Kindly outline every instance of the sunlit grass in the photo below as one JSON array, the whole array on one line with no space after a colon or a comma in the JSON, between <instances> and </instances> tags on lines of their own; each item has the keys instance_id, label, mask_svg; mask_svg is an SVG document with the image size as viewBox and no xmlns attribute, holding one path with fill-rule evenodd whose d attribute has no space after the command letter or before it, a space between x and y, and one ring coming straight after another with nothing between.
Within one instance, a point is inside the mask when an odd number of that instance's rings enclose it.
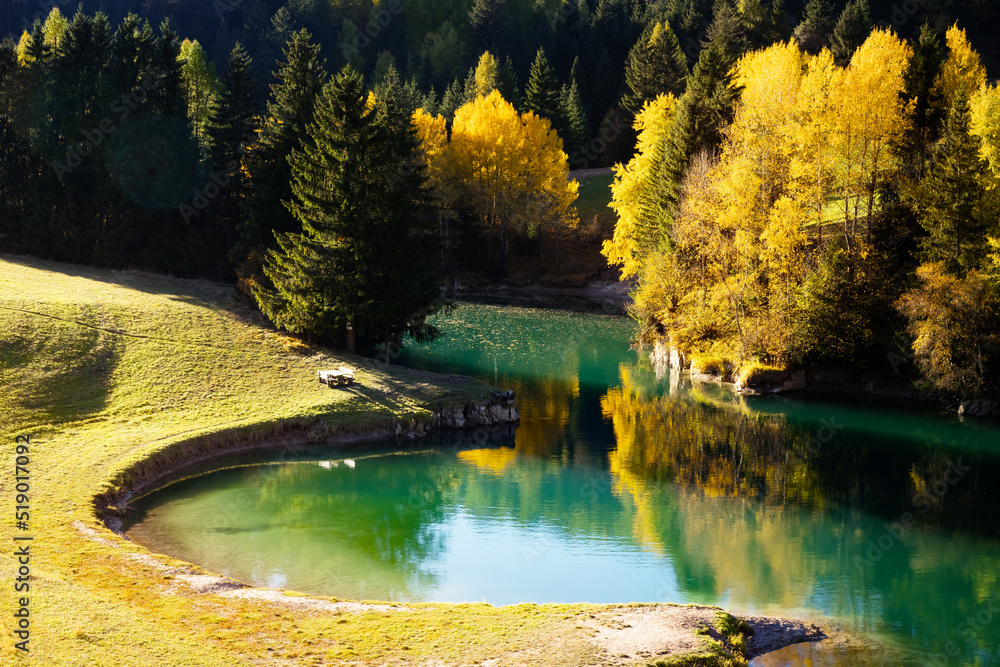
<instances>
[{"instance_id":1,"label":"sunlit grass","mask_svg":"<svg viewBox=\"0 0 1000 667\"><path fill-rule=\"evenodd\" d=\"M31 530L16 531L13 512L3 509L0 538L10 546L13 533L32 535L30 665L123 667L207 665L434 664L594 664L599 652L576 619L604 608L589 605L396 605L392 611L331 611L289 606L264 599L199 594L179 576L200 569L147 551L106 530L95 518L94 497L150 477L186 459L273 435L367 433L410 418L427 419L436 406L482 398L490 388L478 381L419 372L303 345L270 329L225 286L135 273L98 270L14 257L0 257L0 436L9 444L19 432L31 434ZM341 365L356 367L357 386L333 390L317 382L316 370ZM0 664L27 665L29 656L16 650L8 621L3 623ZM9 619L13 602L10 581L4 580L4 617ZM2 550L0 569L9 574L16 568L9 549ZM11 470L0 481L9 486Z\"/></svg>"},{"instance_id":2,"label":"sunlit grass","mask_svg":"<svg viewBox=\"0 0 1000 667\"><path fill-rule=\"evenodd\" d=\"M610 174L601 174L580 179L580 184L576 204L581 222L585 223L590 221L596 216L600 223L612 226L616 219L615 213L608 205L611 200L611 191L610 187L614 176Z\"/></svg>"}]
</instances>

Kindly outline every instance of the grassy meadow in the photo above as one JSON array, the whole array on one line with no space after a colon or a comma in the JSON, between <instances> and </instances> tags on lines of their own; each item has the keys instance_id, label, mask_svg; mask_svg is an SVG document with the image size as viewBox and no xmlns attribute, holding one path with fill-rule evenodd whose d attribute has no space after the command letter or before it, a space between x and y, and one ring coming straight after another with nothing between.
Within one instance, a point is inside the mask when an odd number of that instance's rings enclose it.
<instances>
[{"instance_id":1,"label":"grassy meadow","mask_svg":"<svg viewBox=\"0 0 1000 667\"><path fill-rule=\"evenodd\" d=\"M182 583L201 569L149 552L106 529L95 517L94 496L136 482L142 461L174 452L177 459L287 431L289 425L321 435L370 433L410 418L427 419L433 406L483 397L489 388L478 381L423 373L305 346L269 328L225 286L137 273L93 269L0 255L0 430L5 443L4 484L0 568L8 580L17 567L10 547L13 535L31 535L31 657L15 649L9 621L16 601L9 580L3 582L0 664L92 667L371 664L593 664L600 661L600 650L588 641L584 620L604 609L590 605L525 605L497 608L484 604L346 605L338 606L285 592L266 596L224 596ZM15 434L30 433L30 531L20 531L15 524L12 503ZM331 389L317 383L317 368L354 365L358 384L350 389Z\"/></svg>"}]
</instances>

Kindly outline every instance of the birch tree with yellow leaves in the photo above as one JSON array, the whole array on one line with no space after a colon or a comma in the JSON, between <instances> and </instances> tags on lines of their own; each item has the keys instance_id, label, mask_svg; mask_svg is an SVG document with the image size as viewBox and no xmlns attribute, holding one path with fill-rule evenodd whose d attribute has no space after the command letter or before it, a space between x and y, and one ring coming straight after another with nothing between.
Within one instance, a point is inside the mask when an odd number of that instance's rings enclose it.
<instances>
[{"instance_id":1,"label":"birch tree with yellow leaves","mask_svg":"<svg viewBox=\"0 0 1000 667\"><path fill-rule=\"evenodd\" d=\"M889 149L902 139L910 124L911 105L905 103L900 93L904 88L904 74L912 54L911 48L889 30L875 30L854 54L843 75L831 117L833 121L830 134L838 169L836 174L843 213L842 234L848 249L853 248L860 233L870 244L873 219L877 204L876 197L878 186L896 172L899 165Z\"/></svg>"},{"instance_id":2,"label":"birch tree with yellow leaves","mask_svg":"<svg viewBox=\"0 0 1000 667\"><path fill-rule=\"evenodd\" d=\"M439 192L450 191L471 212L488 242L488 263L493 264L495 256L502 274L507 275L511 236L540 236L543 229L576 228L578 217L574 204L579 183L569 180L568 158L562 148L562 143L549 121L529 112L520 115L498 92L494 90L457 109L446 148L444 117L432 118L421 111L414 115L414 121L428 164L431 181Z\"/></svg>"},{"instance_id":3,"label":"birch tree with yellow leaves","mask_svg":"<svg viewBox=\"0 0 1000 667\"><path fill-rule=\"evenodd\" d=\"M659 160L657 137L669 131L671 106L664 100L647 106L636 120L640 135L637 155L625 166L617 166L611 205L619 215L614 238L605 244L604 255L640 282L634 294L636 316L651 330L655 326L686 352L718 354L734 360L786 364L794 354L796 323L811 306L803 297L803 287L820 266L822 248L829 242L845 243L849 253L854 245L871 243L871 228L879 212L878 190L899 168L891 148L908 127L909 109L901 94L911 49L889 31L876 31L859 47L845 69L837 66L828 50L811 57L792 41L743 55L732 72L733 86L742 92L718 154L695 156L680 186L681 196L666 240L647 250L644 234L650 218L643 199L650 188L646 176ZM841 210L836 233L829 233L831 206Z\"/></svg>"}]
</instances>

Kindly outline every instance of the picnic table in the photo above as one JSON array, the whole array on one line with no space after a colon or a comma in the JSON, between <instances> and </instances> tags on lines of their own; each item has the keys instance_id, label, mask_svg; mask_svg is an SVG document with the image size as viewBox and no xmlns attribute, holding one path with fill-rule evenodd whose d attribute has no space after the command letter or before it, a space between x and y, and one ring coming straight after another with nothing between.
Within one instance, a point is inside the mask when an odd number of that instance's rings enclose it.
<instances>
[{"instance_id":1,"label":"picnic table","mask_svg":"<svg viewBox=\"0 0 1000 667\"><path fill-rule=\"evenodd\" d=\"M338 386L348 386L354 384L354 370L348 367L339 367L341 368L330 370L322 370L318 371L319 381L331 387Z\"/></svg>"}]
</instances>

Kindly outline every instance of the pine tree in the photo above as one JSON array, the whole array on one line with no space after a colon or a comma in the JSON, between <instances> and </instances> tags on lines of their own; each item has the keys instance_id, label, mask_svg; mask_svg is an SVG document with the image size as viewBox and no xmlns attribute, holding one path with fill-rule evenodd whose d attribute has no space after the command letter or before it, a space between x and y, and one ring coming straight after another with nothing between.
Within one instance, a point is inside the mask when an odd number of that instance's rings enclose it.
<instances>
[{"instance_id":1,"label":"pine tree","mask_svg":"<svg viewBox=\"0 0 1000 667\"><path fill-rule=\"evenodd\" d=\"M469 16L469 28L472 39L470 45L473 53L480 53L484 51L495 53L502 53L508 43L506 38L509 17L506 3L501 0L474 0Z\"/></svg>"},{"instance_id":2,"label":"pine tree","mask_svg":"<svg viewBox=\"0 0 1000 667\"><path fill-rule=\"evenodd\" d=\"M443 94L439 110L441 114L451 121L455 111L465 103L464 87L457 77L448 87Z\"/></svg>"},{"instance_id":3,"label":"pine tree","mask_svg":"<svg viewBox=\"0 0 1000 667\"><path fill-rule=\"evenodd\" d=\"M183 89L183 64L180 60L181 41L168 20L164 19L160 27L160 35L154 42L152 58L152 68L157 77L157 85L149 91L150 101L153 111L174 117L185 117L186 101Z\"/></svg>"},{"instance_id":4,"label":"pine tree","mask_svg":"<svg viewBox=\"0 0 1000 667\"><path fill-rule=\"evenodd\" d=\"M499 69L497 76L497 88L503 97L507 100L518 110L523 110L525 105L521 94L519 81L511 58L508 55Z\"/></svg>"},{"instance_id":5,"label":"pine tree","mask_svg":"<svg viewBox=\"0 0 1000 667\"><path fill-rule=\"evenodd\" d=\"M794 36L803 50L813 55L818 54L821 49L828 44L835 25L832 15L832 8L827 0L810 0L806 6L802 21L795 29Z\"/></svg>"},{"instance_id":6,"label":"pine tree","mask_svg":"<svg viewBox=\"0 0 1000 667\"><path fill-rule=\"evenodd\" d=\"M630 52L625 73L625 79L628 90L622 101L622 107L634 114L640 110L645 102L653 99L660 94L669 93L679 96L683 91L688 72L687 63L676 36L667 24L655 23L643 33Z\"/></svg>"},{"instance_id":7,"label":"pine tree","mask_svg":"<svg viewBox=\"0 0 1000 667\"><path fill-rule=\"evenodd\" d=\"M932 144L941 124L934 84L943 64L943 53L940 40L926 22L921 28L919 35L912 43L914 55L905 74L905 98L913 103L912 126L904 137L899 149L902 159L908 164L911 175L918 179L922 177L925 171L927 150Z\"/></svg>"},{"instance_id":8,"label":"pine tree","mask_svg":"<svg viewBox=\"0 0 1000 667\"><path fill-rule=\"evenodd\" d=\"M218 194L210 201L204 216L189 213L185 218L193 227L192 248L204 254L193 260L205 275L222 278L231 275L228 256L236 240L240 222L240 204L246 192L243 166L246 150L253 141L258 110L255 100L256 89L252 74L252 61L239 41L229 55L226 74L222 77L223 92L212 110L206 132L208 144L208 174L205 182L217 185Z\"/></svg>"},{"instance_id":9,"label":"pine tree","mask_svg":"<svg viewBox=\"0 0 1000 667\"><path fill-rule=\"evenodd\" d=\"M283 203L292 200L291 181L291 168L288 160L293 150L301 150L307 135L307 126L312 122L316 101L326 81L325 61L320 58L320 46L310 42L311 34L304 29L293 34L284 52L285 59L274 74L278 83L271 85L271 100L268 104L268 117L261 130L258 144L249 163L248 195L245 203L239 241L234 248L231 260L238 265L246 259L251 250L259 246L275 246L274 234L297 231L297 222Z\"/></svg>"},{"instance_id":10,"label":"pine tree","mask_svg":"<svg viewBox=\"0 0 1000 667\"><path fill-rule=\"evenodd\" d=\"M254 294L263 312L280 328L328 343L346 339L348 350L354 347L354 334L361 341L388 345L401 335L433 336L435 332L425 321L437 296L436 281L428 263L436 254L435 222L426 211L423 168L414 168L411 160L416 142L408 121L399 111L379 101L370 109L361 76L347 67L325 86L317 103L309 141L292 155L294 198L289 208L302 226L302 232L279 235L280 250L270 252L264 271L273 286L256 285Z\"/></svg>"},{"instance_id":11,"label":"pine tree","mask_svg":"<svg viewBox=\"0 0 1000 667\"><path fill-rule=\"evenodd\" d=\"M920 222L928 235L921 241L922 259L926 262L943 262L948 272L963 278L967 272L978 268L986 250L985 236L995 212L987 205L989 174L989 166L980 154L980 139L971 133L968 97L963 87L957 94L946 121L942 137L935 146L934 158L927 174L916 189L915 204Z\"/></svg>"},{"instance_id":12,"label":"pine tree","mask_svg":"<svg viewBox=\"0 0 1000 667\"><path fill-rule=\"evenodd\" d=\"M843 67L848 64L854 52L867 38L874 26L867 0L853 0L846 5L838 20L830 40L830 48L837 64Z\"/></svg>"},{"instance_id":13,"label":"pine tree","mask_svg":"<svg viewBox=\"0 0 1000 667\"><path fill-rule=\"evenodd\" d=\"M555 75L546 57L544 50L540 48L531 67L528 81L525 91L526 108L541 117L548 119L557 128L562 126L562 115L560 105L560 94Z\"/></svg>"},{"instance_id":14,"label":"pine tree","mask_svg":"<svg viewBox=\"0 0 1000 667\"><path fill-rule=\"evenodd\" d=\"M728 4L723 4L709 29L708 41L702 50L688 83L685 93L678 101L676 111L669 130L652 153L656 175L644 189L642 194L643 222L648 228L639 232L646 245L654 246L669 242L668 234L675 211L682 178L693 156L702 151L713 151L722 141L724 127L731 121L738 92L732 86L731 72L739 56L741 39L741 29L734 12Z\"/></svg>"},{"instance_id":15,"label":"pine tree","mask_svg":"<svg viewBox=\"0 0 1000 667\"><path fill-rule=\"evenodd\" d=\"M566 153L571 156L576 151L584 147L589 139L589 133L586 115L581 100L575 76L571 75L569 84L562 87L560 103L561 107L561 112L565 127L564 144Z\"/></svg>"}]
</instances>

